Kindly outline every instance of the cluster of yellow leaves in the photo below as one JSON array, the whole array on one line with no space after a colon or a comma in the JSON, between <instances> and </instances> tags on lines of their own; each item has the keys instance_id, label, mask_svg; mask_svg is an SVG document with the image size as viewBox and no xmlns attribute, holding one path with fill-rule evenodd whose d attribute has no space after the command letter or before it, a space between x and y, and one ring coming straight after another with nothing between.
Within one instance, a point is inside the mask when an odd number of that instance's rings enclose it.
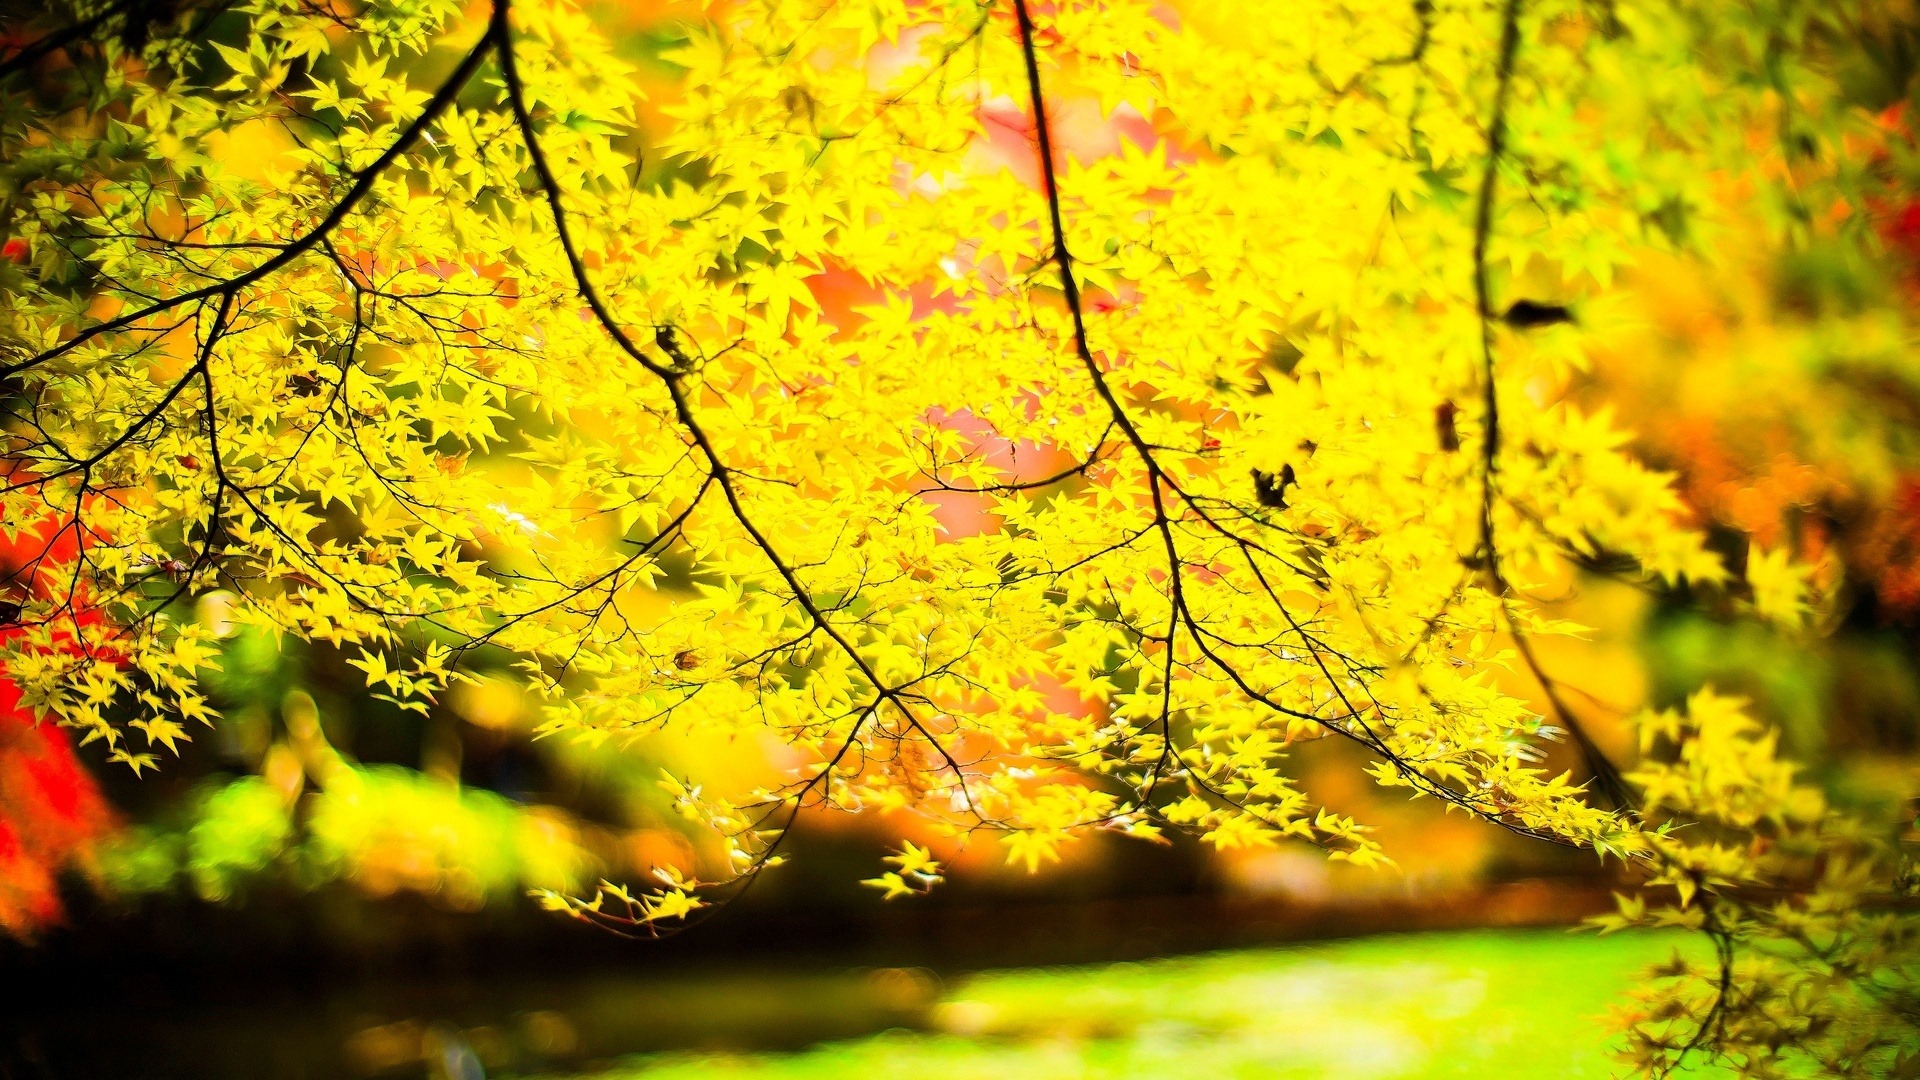
<instances>
[{"instance_id":1,"label":"cluster of yellow leaves","mask_svg":"<svg viewBox=\"0 0 1920 1080\"><path fill-rule=\"evenodd\" d=\"M941 863L931 857L930 851L907 840L898 854L886 857L885 861L894 865L895 869L887 871L878 877L861 881L863 885L882 890L883 897L890 900L900 896L924 894L944 880Z\"/></svg>"},{"instance_id":2,"label":"cluster of yellow leaves","mask_svg":"<svg viewBox=\"0 0 1920 1080\"><path fill-rule=\"evenodd\" d=\"M1638 927L1679 927L1706 932L1717 948L1713 963L1700 964L1677 956L1638 991L1619 1017L1628 1033L1622 1056L1657 1075L1686 1063L1695 1050L1748 1076L1861 1076L1907 1075L1917 1061L1916 971L1920 971L1920 931L1910 913L1914 897L1912 857L1854 816L1832 812L1822 794L1776 754L1777 735L1747 716L1743 702L1702 690L1683 709L1648 712L1638 719L1645 762L1630 778L1645 791L1647 883L1665 904L1643 893L1621 896L1617 912L1591 920L1605 932Z\"/></svg>"},{"instance_id":3,"label":"cluster of yellow leaves","mask_svg":"<svg viewBox=\"0 0 1920 1080\"><path fill-rule=\"evenodd\" d=\"M657 935L664 924L669 926L680 923L691 914L709 905L692 893L699 884L686 879L672 868L660 868L655 875L662 883L662 887L638 895L626 886L602 880L590 900L564 890L536 889L532 894L544 909L610 928L630 928Z\"/></svg>"},{"instance_id":4,"label":"cluster of yellow leaves","mask_svg":"<svg viewBox=\"0 0 1920 1080\"><path fill-rule=\"evenodd\" d=\"M398 701L427 702L475 646L505 648L548 702L548 730L620 734L686 719L780 735L812 762L780 799L918 808L959 829L987 824L1033 865L1077 831L1185 826L1228 848L1302 838L1367 862L1380 858L1361 826L1316 809L1282 769L1289 741L1328 733L1364 741L1388 762L1379 775L1537 832L1591 844L1623 826L1534 765L1542 719L1494 687L1504 617L1548 633L1526 604L1495 598L1472 567L1481 500L1478 338L1465 198L1484 133L1492 6L1312 6L1299 25L1216 4L1174 21L1148 3L1106 1L1041 12L1040 74L1055 102L1095 102L1116 153L1066 156L1059 196L1093 367L1081 363L1052 272L1048 201L1020 162L991 154L992 128L1027 116L1025 59L1007 6L746 4L695 26L669 59L687 70L635 181L632 79L577 10L526 3L508 19L522 90L586 273L614 316L673 376L619 356L590 312L509 107L460 98L383 172L363 172L400 139L429 92L395 77L396 30L327 46L296 118L259 73L316 46L256 9L253 45L127 104L147 155L123 175L31 191L37 244L74 232L110 239L117 305L237 276L320 223L354 183L367 198L268 278L77 346L31 368L37 427L15 431L12 451L47 479L6 496L63 508L101 538L74 576L140 639L133 666L13 663L38 707L112 735L100 710L150 680L145 712L203 715L190 675L209 658L166 602L214 582L238 587L233 619L349 649L370 686ZM1565 553L1625 552L1665 580L1718 581L1719 564L1674 523L1666 480L1633 462L1609 421L1539 397L1579 359L1576 331L1502 335L1499 536L1509 578ZM1513 117L1531 170L1552 168L1575 198L1507 201L1496 216L1492 254L1504 294L1547 282L1568 297L1603 287L1642 234L1632 207L1651 183L1606 166L1610 125L1575 121L1567 102L1619 88L1604 75L1549 79L1576 56L1626 71L1635 46L1587 28L1580 7L1540 4L1526 14L1528 91ZM267 138L264 121L214 112L186 131L171 100L236 100L333 135L280 146L255 180L211 158L192 160L198 194L182 197L154 134ZM86 321L46 302L19 306L18 333L53 344ZM939 496L979 491L976 526L942 520ZM869 298L827 309L816 293L829 278ZM1030 487L1020 448L1062 476ZM1271 500L1258 478L1293 477Z\"/></svg>"}]
</instances>

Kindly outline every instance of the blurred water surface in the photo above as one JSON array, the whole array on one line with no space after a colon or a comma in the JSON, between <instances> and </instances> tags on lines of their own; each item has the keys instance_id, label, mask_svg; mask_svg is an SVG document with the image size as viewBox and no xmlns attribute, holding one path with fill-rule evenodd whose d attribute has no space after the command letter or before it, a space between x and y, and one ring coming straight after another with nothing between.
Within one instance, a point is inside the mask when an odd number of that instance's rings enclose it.
<instances>
[{"instance_id":1,"label":"blurred water surface","mask_svg":"<svg viewBox=\"0 0 1920 1080\"><path fill-rule=\"evenodd\" d=\"M16 1037L0 1069L4 1077L390 1078L607 1077L611 1080L760 1080L871 1076L1015 1078L1279 1077L1402 1080L1431 1077L1610 1077L1604 1014L1646 965L1694 948L1686 938L1636 935L1605 938L1556 929L1380 935L1335 942L1232 950L1163 959L1044 968L944 972L918 967L757 966L742 960L684 973L360 987L308 995L286 990L212 1008L182 1008L159 998L142 1008L45 1014Z\"/></svg>"}]
</instances>

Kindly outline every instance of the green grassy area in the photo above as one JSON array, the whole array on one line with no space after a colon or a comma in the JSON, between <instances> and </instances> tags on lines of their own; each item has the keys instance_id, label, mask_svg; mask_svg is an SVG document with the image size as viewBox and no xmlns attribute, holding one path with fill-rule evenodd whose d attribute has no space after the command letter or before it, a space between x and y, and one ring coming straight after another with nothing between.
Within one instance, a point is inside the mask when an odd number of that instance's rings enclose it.
<instances>
[{"instance_id":1,"label":"green grassy area","mask_svg":"<svg viewBox=\"0 0 1920 1080\"><path fill-rule=\"evenodd\" d=\"M789 1053L653 1055L629 1059L604 1076L621 1080L816 1080L857 1077L938 1077L944 1080L1121 1080L1125 1078L1408 1080L1455 1077L1489 1080L1600 1080L1620 1071L1606 1053L1606 1013L1644 966L1695 944L1678 937L1485 931L1453 934L1393 935L1336 943L1241 951L1151 962L983 973L957 981L941 992L925 1030L899 1030Z\"/></svg>"}]
</instances>

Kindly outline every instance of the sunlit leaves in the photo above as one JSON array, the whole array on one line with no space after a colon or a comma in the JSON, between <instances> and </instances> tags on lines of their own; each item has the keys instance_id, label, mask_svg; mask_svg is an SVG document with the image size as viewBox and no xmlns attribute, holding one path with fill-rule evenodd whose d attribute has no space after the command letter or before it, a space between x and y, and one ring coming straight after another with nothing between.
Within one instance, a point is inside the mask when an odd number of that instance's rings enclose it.
<instances>
[{"instance_id":1,"label":"sunlit leaves","mask_svg":"<svg viewBox=\"0 0 1920 1080\"><path fill-rule=\"evenodd\" d=\"M881 890L884 898L890 900L898 897L925 893L944 880L940 862L931 858L930 851L907 840L898 854L886 857L885 861L895 867L875 878L862 880L861 884Z\"/></svg>"},{"instance_id":2,"label":"sunlit leaves","mask_svg":"<svg viewBox=\"0 0 1920 1080\"><path fill-rule=\"evenodd\" d=\"M712 8L665 55L678 80L649 92L583 10L566 3L371 5L338 33L306 5L258 2L239 8L231 42L163 35L178 64L101 60L103 136L66 112L24 113L0 137L36 156L4 204L32 259L7 307L7 356L23 404L8 415L4 515L70 538L31 580L3 660L27 703L143 770L212 713L198 682L216 655L187 602L217 587L233 596L229 621L326 646L398 709L427 713L453 679L504 663L539 704L541 734L606 743L689 726L777 760L778 778L746 793L666 781L675 808L724 847L725 879L568 895L578 865L550 859L548 907L643 933L684 925L713 888L770 867L803 810L903 811L944 842L981 835L1031 872L1096 830L1152 839L1177 828L1228 851L1304 842L1362 866L1389 860L1364 824L1316 803L1287 771L1299 739L1346 738L1375 757L1372 776L1527 834L1633 858L1685 896L1662 918L1696 920L1712 896L1769 872L1751 853L1640 826L1541 764L1553 726L1500 682L1526 636L1566 633L1533 598L1570 560L1625 565L1652 587L1723 587L1730 578L1613 414L1563 402L1596 331L1489 321L1473 286L1481 238L1496 311L1528 295L1579 311L1604 310L1620 268L1707 228L1700 177L1772 184L1741 136L1765 128L1771 99L1724 68L1759 14L1655 4L1527 4L1496 202L1478 239L1470 210L1486 155L1500 7L1486 2L1305 4L1281 20L1262 2L1034 4L1034 49L1008 5L757 1ZM1719 829L1800 828L1823 816L1740 709L1705 698L1649 721L1648 809ZM316 756L316 835L363 872L380 872L385 805L448 820L460 848L499 838L474 799ZM1762 555L1744 581L1760 614L1794 623L1807 605L1799 570ZM942 876L930 848L907 847L872 884L889 895L922 891ZM1045 87L1056 169L1040 176L1028 59Z\"/></svg>"}]
</instances>

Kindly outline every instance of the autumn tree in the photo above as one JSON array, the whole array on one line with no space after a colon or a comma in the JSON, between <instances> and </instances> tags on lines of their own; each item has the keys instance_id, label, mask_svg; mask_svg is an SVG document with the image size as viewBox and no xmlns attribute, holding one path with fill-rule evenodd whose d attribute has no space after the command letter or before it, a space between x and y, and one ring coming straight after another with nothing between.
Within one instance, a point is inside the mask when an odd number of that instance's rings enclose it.
<instances>
[{"instance_id":1,"label":"autumn tree","mask_svg":"<svg viewBox=\"0 0 1920 1080\"><path fill-rule=\"evenodd\" d=\"M784 782L735 798L669 780L681 809L726 837L730 875L545 896L552 908L641 933L673 928L773 863L800 809L905 809L1037 867L1077 834L1189 832L1221 849L1302 840L1362 866L1389 858L1360 823L1315 805L1285 767L1293 744L1327 737L1365 748L1375 781L1533 837L1621 860L1643 885L1607 923L1691 926L1713 939L1713 964L1664 968L1625 1017L1630 1057L1651 1075L1708 1056L1752 1074L1907 1075L1916 1067L1911 878L1892 822L1834 813L1736 701L1710 695L1639 718L1641 760L1610 763L1554 694L1532 642L1578 630L1549 617L1540 591L1582 565L1791 621L1812 603L1812 574L1789 558L1751 558L1736 576L1684 521L1669 477L1636 461L1612 416L1567 401L1626 267L1716 241L1729 188L1765 192L1780 230L1811 230L1857 178L1834 162L1872 118L1841 103L1839 47L1878 5L1463 0L1295 5L1084 0L777 0L711 4L684 24L673 91L653 102L586 12L559 2L195 0L56 6L14 26L3 126L5 537L40 538L10 579L1 657L25 709L140 771L215 717L203 686L234 626L336 649L397 707L424 711L454 683L502 669L541 700L546 733L614 740L677 724L780 739L797 760ZM940 866L912 847L875 881L892 894L931 887ZM1544 716L1495 677L1528 669L1550 689ZM313 785L355 783L318 746L298 763ZM1561 741L1580 751L1573 772L1546 766Z\"/></svg>"}]
</instances>

